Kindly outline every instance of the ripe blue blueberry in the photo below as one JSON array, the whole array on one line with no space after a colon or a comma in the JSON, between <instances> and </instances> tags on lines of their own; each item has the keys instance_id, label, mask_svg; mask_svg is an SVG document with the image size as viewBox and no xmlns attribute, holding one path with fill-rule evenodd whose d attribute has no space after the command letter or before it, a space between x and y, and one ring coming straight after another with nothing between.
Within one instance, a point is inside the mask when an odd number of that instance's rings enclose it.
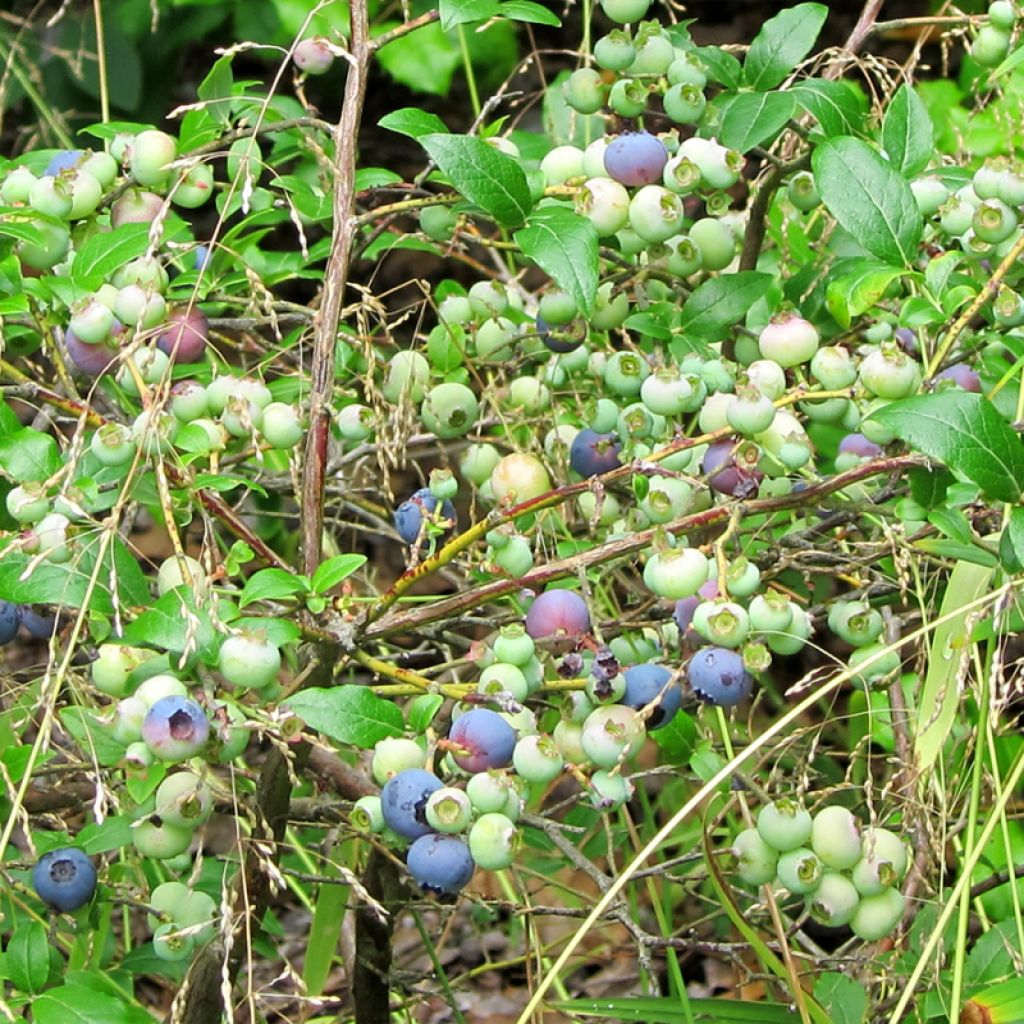
<instances>
[{"instance_id":1,"label":"ripe blue blueberry","mask_svg":"<svg viewBox=\"0 0 1024 1024\"><path fill-rule=\"evenodd\" d=\"M415 768L403 771L388 780L381 792L381 808L386 825L399 835L408 839L417 839L432 832L425 818L426 804L431 794L442 787L441 779L423 769Z\"/></svg>"},{"instance_id":2,"label":"ripe blue blueberry","mask_svg":"<svg viewBox=\"0 0 1024 1024\"><path fill-rule=\"evenodd\" d=\"M194 701L189 698L171 695L157 700L148 711L142 725L142 739L160 760L176 762L185 760L199 753L208 741L210 728L209 721L203 709Z\"/></svg>"},{"instance_id":3,"label":"ripe blue blueberry","mask_svg":"<svg viewBox=\"0 0 1024 1024\"><path fill-rule=\"evenodd\" d=\"M60 150L51 158L43 173L44 176L57 176L61 172L74 167L85 155L84 150Z\"/></svg>"},{"instance_id":4,"label":"ripe blue blueberry","mask_svg":"<svg viewBox=\"0 0 1024 1024\"><path fill-rule=\"evenodd\" d=\"M638 711L657 701L646 721L647 729L654 730L667 725L675 716L681 707L682 695L679 685L671 684L672 673L664 666L652 664L640 664L629 667L624 674L626 689L620 702Z\"/></svg>"},{"instance_id":5,"label":"ripe blue blueberry","mask_svg":"<svg viewBox=\"0 0 1024 1024\"><path fill-rule=\"evenodd\" d=\"M733 707L750 695L753 685L753 679L746 669L741 655L735 651L719 647L705 647L695 653L687 667L688 679L696 695L707 702L723 707Z\"/></svg>"},{"instance_id":6,"label":"ripe blue blueberry","mask_svg":"<svg viewBox=\"0 0 1024 1024\"><path fill-rule=\"evenodd\" d=\"M432 516L438 504L438 500L428 488L422 488L414 493L411 498L399 505L394 514L394 522L396 530L405 542L411 545L416 543L419 537L424 519ZM454 524L456 517L455 509L451 501L445 500L441 508L441 516Z\"/></svg>"},{"instance_id":7,"label":"ripe blue blueberry","mask_svg":"<svg viewBox=\"0 0 1024 1024\"><path fill-rule=\"evenodd\" d=\"M0 601L0 646L11 642L15 638L22 617L21 606L11 602Z\"/></svg>"},{"instance_id":8,"label":"ripe blue blueberry","mask_svg":"<svg viewBox=\"0 0 1024 1024\"><path fill-rule=\"evenodd\" d=\"M585 478L593 477L619 467L621 463L618 457L621 445L614 434L602 434L585 427L574 438L571 445L569 459L571 468Z\"/></svg>"},{"instance_id":9,"label":"ripe blue blueberry","mask_svg":"<svg viewBox=\"0 0 1024 1024\"><path fill-rule=\"evenodd\" d=\"M579 593L561 588L544 592L536 598L527 613L525 623L527 633L534 639L558 636L578 636L589 633L591 628L590 616L585 602Z\"/></svg>"},{"instance_id":10,"label":"ripe blue blueberry","mask_svg":"<svg viewBox=\"0 0 1024 1024\"><path fill-rule=\"evenodd\" d=\"M80 849L69 847L53 850L43 855L33 868L31 877L33 887L40 898L61 912L71 912L85 905L92 897L96 887L97 877L96 869L87 855Z\"/></svg>"},{"instance_id":11,"label":"ripe blue blueberry","mask_svg":"<svg viewBox=\"0 0 1024 1024\"><path fill-rule=\"evenodd\" d=\"M539 314L535 319L535 330L540 339L550 351L561 354L572 352L579 348L583 343L586 337L585 331L577 329L578 325L573 323L565 326L556 327L550 324Z\"/></svg>"},{"instance_id":12,"label":"ripe blue blueberry","mask_svg":"<svg viewBox=\"0 0 1024 1024\"><path fill-rule=\"evenodd\" d=\"M426 890L441 894L453 894L459 892L470 880L476 868L467 843L450 835L426 834L416 839L407 852L407 866L415 881Z\"/></svg>"},{"instance_id":13,"label":"ripe blue blueberry","mask_svg":"<svg viewBox=\"0 0 1024 1024\"><path fill-rule=\"evenodd\" d=\"M625 133L616 137L608 144L604 154L604 165L609 177L626 186L640 186L660 182L668 154L661 140L645 131Z\"/></svg>"},{"instance_id":14,"label":"ripe blue blueberry","mask_svg":"<svg viewBox=\"0 0 1024 1024\"><path fill-rule=\"evenodd\" d=\"M511 762L516 743L516 733L512 726L499 714L484 708L474 708L461 716L453 725L449 734L449 742L458 749L453 752L454 761L466 771L474 773L504 767Z\"/></svg>"}]
</instances>

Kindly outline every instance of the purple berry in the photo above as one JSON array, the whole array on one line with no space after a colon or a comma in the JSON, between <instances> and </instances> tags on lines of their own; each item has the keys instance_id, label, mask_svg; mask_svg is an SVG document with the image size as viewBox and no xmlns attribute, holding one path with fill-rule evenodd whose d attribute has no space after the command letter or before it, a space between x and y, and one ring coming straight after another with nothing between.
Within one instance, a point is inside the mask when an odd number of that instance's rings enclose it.
<instances>
[{"instance_id":1,"label":"purple berry","mask_svg":"<svg viewBox=\"0 0 1024 1024\"><path fill-rule=\"evenodd\" d=\"M958 363L950 366L939 372L935 377L936 382L948 380L968 392L981 393L981 382L978 373L965 364Z\"/></svg>"},{"instance_id":2,"label":"purple berry","mask_svg":"<svg viewBox=\"0 0 1024 1024\"><path fill-rule=\"evenodd\" d=\"M525 623L527 633L534 639L563 635L570 636L579 636L589 633L591 628L590 616L585 601L576 592L563 589L548 590L537 597L527 613Z\"/></svg>"},{"instance_id":3,"label":"purple berry","mask_svg":"<svg viewBox=\"0 0 1024 1024\"><path fill-rule=\"evenodd\" d=\"M157 347L171 358L173 363L193 363L201 359L208 343L209 331L209 322L204 312L196 307L180 307L171 311L167 318L167 325L156 341Z\"/></svg>"},{"instance_id":4,"label":"purple berry","mask_svg":"<svg viewBox=\"0 0 1024 1024\"><path fill-rule=\"evenodd\" d=\"M210 730L209 721L203 709L193 700L179 696L167 696L156 701L147 713L142 726L142 739L160 761L178 762L198 754L206 744Z\"/></svg>"},{"instance_id":5,"label":"purple berry","mask_svg":"<svg viewBox=\"0 0 1024 1024\"><path fill-rule=\"evenodd\" d=\"M463 840L449 835L429 834L418 837L407 852L407 866L415 881L425 890L442 894L455 894L465 887L474 873L475 865L468 846Z\"/></svg>"},{"instance_id":6,"label":"purple berry","mask_svg":"<svg viewBox=\"0 0 1024 1024\"><path fill-rule=\"evenodd\" d=\"M736 453L737 443L734 439L724 439L710 445L702 460L702 472L709 477L709 484L712 490L724 495L744 499L756 496L763 474L753 466L748 466L738 462Z\"/></svg>"},{"instance_id":7,"label":"purple berry","mask_svg":"<svg viewBox=\"0 0 1024 1024\"><path fill-rule=\"evenodd\" d=\"M645 131L622 134L613 139L605 149L604 160L605 170L611 178L626 186L642 186L660 182L665 165L668 159L668 153L660 139Z\"/></svg>"},{"instance_id":8,"label":"purple berry","mask_svg":"<svg viewBox=\"0 0 1024 1024\"><path fill-rule=\"evenodd\" d=\"M680 638L684 638L691 625L694 613L701 602L702 596L700 594L678 600L675 605L673 616L679 630ZM713 596L717 596L717 584L714 592Z\"/></svg>"},{"instance_id":9,"label":"purple berry","mask_svg":"<svg viewBox=\"0 0 1024 1024\"><path fill-rule=\"evenodd\" d=\"M438 499L429 488L422 488L414 493L411 498L399 505L394 514L394 524L398 533L407 544L415 544L420 535L421 525L424 518L432 516L438 504ZM454 506L450 500L445 500L442 506L441 515L454 524L457 518Z\"/></svg>"},{"instance_id":10,"label":"purple berry","mask_svg":"<svg viewBox=\"0 0 1024 1024\"><path fill-rule=\"evenodd\" d=\"M588 478L610 471L622 465L618 457L621 446L614 433L602 434L585 427L576 435L571 444L569 457L570 467L583 477Z\"/></svg>"},{"instance_id":11,"label":"purple berry","mask_svg":"<svg viewBox=\"0 0 1024 1024\"><path fill-rule=\"evenodd\" d=\"M639 711L657 699L657 703L646 720L646 725L649 730L654 730L669 724L681 707L682 695L680 688L676 685L669 685L673 674L663 666L651 664L633 665L625 671L626 689L620 703Z\"/></svg>"},{"instance_id":12,"label":"purple berry","mask_svg":"<svg viewBox=\"0 0 1024 1024\"><path fill-rule=\"evenodd\" d=\"M861 433L852 433L845 436L840 442L838 450L841 453L850 453L860 458L872 458L881 454L882 448L878 445L872 442Z\"/></svg>"},{"instance_id":13,"label":"purple berry","mask_svg":"<svg viewBox=\"0 0 1024 1024\"><path fill-rule=\"evenodd\" d=\"M117 198L111 206L111 225L115 228L128 223L152 223L162 210L164 202L163 197L147 190L130 189Z\"/></svg>"},{"instance_id":14,"label":"purple berry","mask_svg":"<svg viewBox=\"0 0 1024 1024\"><path fill-rule=\"evenodd\" d=\"M111 370L118 361L118 350L103 344L90 345L80 340L70 328L64 332L64 346L68 356L78 370L87 375L97 377Z\"/></svg>"},{"instance_id":15,"label":"purple berry","mask_svg":"<svg viewBox=\"0 0 1024 1024\"><path fill-rule=\"evenodd\" d=\"M441 780L425 769L413 768L401 772L388 780L381 792L381 809L386 825L399 835L409 839L416 839L432 832L425 818L426 804L431 794L443 786Z\"/></svg>"},{"instance_id":16,"label":"purple berry","mask_svg":"<svg viewBox=\"0 0 1024 1024\"><path fill-rule=\"evenodd\" d=\"M85 905L92 898L97 882L97 872L92 862L82 850L75 848L60 848L44 854L34 866L31 877L33 887L40 898L61 912L71 912Z\"/></svg>"},{"instance_id":17,"label":"purple berry","mask_svg":"<svg viewBox=\"0 0 1024 1024\"><path fill-rule=\"evenodd\" d=\"M499 714L484 708L476 708L465 713L453 724L449 734L449 742L458 749L452 753L455 762L466 771L474 773L505 767L511 762L516 742L516 733L512 726Z\"/></svg>"},{"instance_id":18,"label":"purple berry","mask_svg":"<svg viewBox=\"0 0 1024 1024\"><path fill-rule=\"evenodd\" d=\"M746 669L741 655L735 651L718 647L705 647L694 654L687 667L688 679L696 695L703 700L721 707L732 707L748 697L753 687L753 679Z\"/></svg>"}]
</instances>

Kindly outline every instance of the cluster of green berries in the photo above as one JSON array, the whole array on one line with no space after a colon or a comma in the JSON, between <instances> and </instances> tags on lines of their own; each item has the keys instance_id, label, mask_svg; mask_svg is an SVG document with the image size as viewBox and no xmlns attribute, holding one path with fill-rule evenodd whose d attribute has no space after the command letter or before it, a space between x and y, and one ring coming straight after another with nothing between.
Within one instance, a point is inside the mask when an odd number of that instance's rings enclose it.
<instances>
[{"instance_id":1,"label":"cluster of green berries","mask_svg":"<svg viewBox=\"0 0 1024 1024\"><path fill-rule=\"evenodd\" d=\"M841 806L824 807L813 816L798 803L787 798L765 805L758 814L756 826L738 834L731 849L736 859L735 874L748 885L771 884L804 899L807 912L819 924L829 927L848 927L863 941L877 941L892 933L902 920L906 902L899 888L910 864L906 845L893 831L878 827L862 828L853 813Z\"/></svg>"},{"instance_id":2,"label":"cluster of green berries","mask_svg":"<svg viewBox=\"0 0 1024 1024\"><path fill-rule=\"evenodd\" d=\"M997 67L1009 55L1017 20L1017 10L1012 0L995 0L988 8L986 21L979 27L970 48L971 55L983 68Z\"/></svg>"}]
</instances>

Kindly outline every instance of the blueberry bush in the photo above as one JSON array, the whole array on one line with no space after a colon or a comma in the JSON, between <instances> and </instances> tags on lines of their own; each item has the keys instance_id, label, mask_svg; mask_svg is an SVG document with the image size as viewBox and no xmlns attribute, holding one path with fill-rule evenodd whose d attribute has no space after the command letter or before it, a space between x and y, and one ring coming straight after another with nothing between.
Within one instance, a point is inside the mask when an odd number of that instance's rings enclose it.
<instances>
[{"instance_id":1,"label":"blueberry bush","mask_svg":"<svg viewBox=\"0 0 1024 1024\"><path fill-rule=\"evenodd\" d=\"M1024 1020L1024 739L1020 736L1024 560L1024 162L1024 15L1012 0L885 21L877 0L849 13L813 1L764 12L749 36L714 46L674 5L642 0L553 5L527 0L197 4L113 0L0 22L0 656L0 1014L41 1024L503 1020L916 1022Z\"/></svg>"}]
</instances>

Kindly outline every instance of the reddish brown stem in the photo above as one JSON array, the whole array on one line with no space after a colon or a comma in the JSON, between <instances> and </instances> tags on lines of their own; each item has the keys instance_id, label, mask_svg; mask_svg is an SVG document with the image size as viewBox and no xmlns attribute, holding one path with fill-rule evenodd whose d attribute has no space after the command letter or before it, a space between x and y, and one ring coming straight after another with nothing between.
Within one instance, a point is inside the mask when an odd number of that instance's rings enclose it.
<instances>
[{"instance_id":1,"label":"reddish brown stem","mask_svg":"<svg viewBox=\"0 0 1024 1024\"><path fill-rule=\"evenodd\" d=\"M356 162L359 130L373 45L370 39L365 4L352 4L348 71L341 115L334 134L333 238L325 272L323 299L317 319L311 366L310 421L306 445L302 483L302 544L304 571L311 575L319 565L321 555L325 477L331 421L331 400L335 374L335 355L337 334L346 287L353 241L358 229L354 215Z\"/></svg>"},{"instance_id":2,"label":"reddish brown stem","mask_svg":"<svg viewBox=\"0 0 1024 1024\"><path fill-rule=\"evenodd\" d=\"M390 614L369 626L365 635L372 637L413 630L429 623L457 616L488 601L528 588L535 588L554 580L575 575L582 569L642 550L653 542L656 530L650 529L603 544L571 557L547 563L519 578L497 580L413 609ZM922 462L919 456L908 455L872 460L796 493L744 503L745 514L754 515L786 510L809 504L861 480L888 473L904 471ZM728 519L735 507L732 502L711 508L658 528L674 533L686 533Z\"/></svg>"}]
</instances>

